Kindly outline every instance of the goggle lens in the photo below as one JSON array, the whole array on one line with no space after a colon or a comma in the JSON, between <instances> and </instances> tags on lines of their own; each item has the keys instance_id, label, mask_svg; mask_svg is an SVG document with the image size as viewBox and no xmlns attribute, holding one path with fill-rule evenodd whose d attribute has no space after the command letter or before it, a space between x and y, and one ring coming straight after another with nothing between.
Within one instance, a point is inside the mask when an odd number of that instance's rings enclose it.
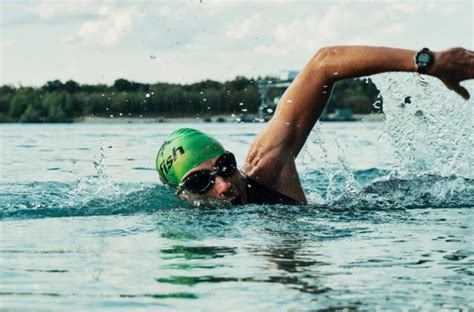
<instances>
[{"instance_id":1,"label":"goggle lens","mask_svg":"<svg viewBox=\"0 0 474 312\"><path fill-rule=\"evenodd\" d=\"M197 171L186 178L183 183L184 188L191 192L197 193L201 193L207 191L214 182L214 180L211 176L210 172L206 171Z\"/></svg>"},{"instance_id":2,"label":"goggle lens","mask_svg":"<svg viewBox=\"0 0 474 312\"><path fill-rule=\"evenodd\" d=\"M216 170L218 175L222 177L228 177L232 175L235 171L237 168L235 157L232 153L228 152L227 152L217 159L214 169Z\"/></svg>"},{"instance_id":3,"label":"goggle lens","mask_svg":"<svg viewBox=\"0 0 474 312\"><path fill-rule=\"evenodd\" d=\"M219 157L216 162L213 171L205 170L196 171L184 179L183 183L180 185L190 192L195 193L204 193L208 191L212 186L215 182L215 175L218 175L222 177L228 177L234 174L237 168L235 157L232 153L228 152Z\"/></svg>"}]
</instances>

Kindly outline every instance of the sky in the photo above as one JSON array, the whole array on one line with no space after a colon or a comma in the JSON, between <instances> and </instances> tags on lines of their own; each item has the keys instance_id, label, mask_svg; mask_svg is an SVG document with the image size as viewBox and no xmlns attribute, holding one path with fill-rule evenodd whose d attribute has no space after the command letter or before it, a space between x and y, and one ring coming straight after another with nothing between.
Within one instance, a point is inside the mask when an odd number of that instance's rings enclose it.
<instances>
[{"instance_id":1,"label":"sky","mask_svg":"<svg viewBox=\"0 0 474 312\"><path fill-rule=\"evenodd\" d=\"M281 74L289 70L298 70L322 47L332 45L377 45L418 50L425 46L437 51L458 45L474 50L474 0L452 1L374 1L322 1L318 0L308 1L238 1L210 0L138 1L0 0L1 52L0 57L1 69L0 84L41 86L48 81L56 79L92 84L99 83L112 84L118 77L148 83L161 82L190 83L208 79L223 81L240 76L254 77Z\"/></svg>"}]
</instances>

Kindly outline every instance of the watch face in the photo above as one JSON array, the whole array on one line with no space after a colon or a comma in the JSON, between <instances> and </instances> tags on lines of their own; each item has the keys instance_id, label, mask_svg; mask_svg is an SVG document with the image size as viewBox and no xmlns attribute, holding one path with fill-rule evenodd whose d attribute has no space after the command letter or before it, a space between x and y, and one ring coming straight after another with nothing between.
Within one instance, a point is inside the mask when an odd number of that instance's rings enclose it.
<instances>
[{"instance_id":1,"label":"watch face","mask_svg":"<svg viewBox=\"0 0 474 312\"><path fill-rule=\"evenodd\" d=\"M426 53L420 53L418 56L418 62L424 63L428 63L430 60L430 55Z\"/></svg>"},{"instance_id":2,"label":"watch face","mask_svg":"<svg viewBox=\"0 0 474 312\"><path fill-rule=\"evenodd\" d=\"M422 74L426 74L429 69L434 62L434 56L429 49L425 48L424 47L421 51L416 54L415 60L417 67L417 72Z\"/></svg>"}]
</instances>

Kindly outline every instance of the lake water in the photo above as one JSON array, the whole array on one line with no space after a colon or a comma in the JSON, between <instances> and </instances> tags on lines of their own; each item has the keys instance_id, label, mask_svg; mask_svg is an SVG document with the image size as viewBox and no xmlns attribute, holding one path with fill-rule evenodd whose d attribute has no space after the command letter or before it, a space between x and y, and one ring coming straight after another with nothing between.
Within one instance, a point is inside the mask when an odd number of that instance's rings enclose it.
<instances>
[{"instance_id":1,"label":"lake water","mask_svg":"<svg viewBox=\"0 0 474 312\"><path fill-rule=\"evenodd\" d=\"M394 92L394 98L386 97L386 121L373 123L325 123L316 127L297 162L310 204L304 207L251 205L238 207L197 208L178 200L160 183L154 167L155 154L168 132L182 126L195 127L215 135L242 162L249 145L263 124L145 123L26 125L1 125L0 202L1 231L0 274L0 308L8 310L140 310L247 311L254 310L273 311L333 309L364 310L460 310L474 309L474 249L473 245L474 197L472 106L453 98L431 106L414 96L411 105L400 105L400 94Z\"/></svg>"}]
</instances>

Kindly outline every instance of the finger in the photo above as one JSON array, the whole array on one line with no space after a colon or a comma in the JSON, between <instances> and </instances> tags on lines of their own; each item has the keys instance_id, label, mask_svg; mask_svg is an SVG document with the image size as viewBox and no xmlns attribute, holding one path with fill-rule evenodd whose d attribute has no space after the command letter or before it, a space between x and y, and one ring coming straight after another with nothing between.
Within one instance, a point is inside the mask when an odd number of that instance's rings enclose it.
<instances>
[{"instance_id":1,"label":"finger","mask_svg":"<svg viewBox=\"0 0 474 312\"><path fill-rule=\"evenodd\" d=\"M442 81L448 89L452 90L459 94L460 95L466 100L470 99L470 95L468 91L462 86L458 83L454 83L448 80L444 79L442 79Z\"/></svg>"},{"instance_id":2,"label":"finger","mask_svg":"<svg viewBox=\"0 0 474 312\"><path fill-rule=\"evenodd\" d=\"M465 88L459 84L457 84L452 86L452 90L459 94L460 95L466 100L468 100L470 97L470 95L466 88Z\"/></svg>"}]
</instances>

